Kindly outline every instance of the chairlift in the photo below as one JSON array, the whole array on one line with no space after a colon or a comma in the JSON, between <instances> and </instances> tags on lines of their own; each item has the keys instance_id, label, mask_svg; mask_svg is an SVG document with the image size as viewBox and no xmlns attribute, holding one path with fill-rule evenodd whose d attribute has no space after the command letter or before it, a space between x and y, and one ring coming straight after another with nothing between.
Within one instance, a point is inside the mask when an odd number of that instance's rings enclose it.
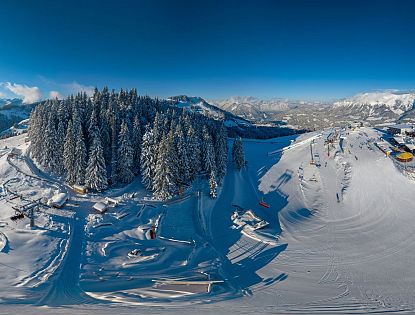
<instances>
[{"instance_id":1,"label":"chairlift","mask_svg":"<svg viewBox=\"0 0 415 315\"><path fill-rule=\"evenodd\" d=\"M270 205L266 203L263 199L264 198L262 198L259 203L262 207L269 208L270 208Z\"/></svg>"}]
</instances>

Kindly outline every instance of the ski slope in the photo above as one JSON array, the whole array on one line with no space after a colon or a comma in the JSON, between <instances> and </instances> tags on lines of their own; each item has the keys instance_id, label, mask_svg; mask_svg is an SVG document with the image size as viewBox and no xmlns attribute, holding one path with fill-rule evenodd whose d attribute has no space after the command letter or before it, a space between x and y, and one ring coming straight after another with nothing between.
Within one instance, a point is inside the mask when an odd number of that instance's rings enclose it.
<instances>
[{"instance_id":1,"label":"ski slope","mask_svg":"<svg viewBox=\"0 0 415 315\"><path fill-rule=\"evenodd\" d=\"M173 313L221 313L325 314L412 313L415 309L415 272L412 267L415 256L415 222L413 201L415 182L406 177L372 142L381 136L381 132L367 127L354 132L341 132L345 138L340 148L338 137L328 151L325 141L334 130L262 141L246 140L244 146L248 163L244 170L237 172L229 162L228 172L215 201L209 198L206 180L199 178L183 197L167 203L154 202L137 180L125 188L109 190L103 195L78 195L72 192L69 204L62 210L50 209L38 215L38 227L30 230L27 219L14 226L8 218L13 212L5 196L0 199L0 265L1 283L0 313L84 314ZM29 196L51 194L63 185L59 178L47 177L26 157L13 159L21 173L7 163L5 145L25 148L24 139L20 136L0 141L0 161L1 181L11 180L8 187ZM243 212L249 210L269 224L258 230L247 230L237 226L231 217L236 210ZM103 215L93 212L92 205L106 196L116 199L120 203ZM313 149L313 159L321 166L311 165L310 143ZM149 233L153 225L158 237L152 240ZM271 208L260 207L259 201L263 199ZM30 172L41 179L26 176Z\"/></svg>"}]
</instances>

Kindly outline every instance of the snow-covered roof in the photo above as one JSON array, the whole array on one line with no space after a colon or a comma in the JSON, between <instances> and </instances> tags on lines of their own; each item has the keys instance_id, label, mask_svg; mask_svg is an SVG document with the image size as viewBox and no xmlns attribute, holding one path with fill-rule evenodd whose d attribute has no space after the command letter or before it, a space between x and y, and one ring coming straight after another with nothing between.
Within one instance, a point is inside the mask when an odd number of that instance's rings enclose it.
<instances>
[{"instance_id":1,"label":"snow-covered roof","mask_svg":"<svg viewBox=\"0 0 415 315\"><path fill-rule=\"evenodd\" d=\"M100 202L98 202L94 204L93 208L98 211L102 213L106 211L108 209L108 205L105 205L107 204Z\"/></svg>"},{"instance_id":2,"label":"snow-covered roof","mask_svg":"<svg viewBox=\"0 0 415 315\"><path fill-rule=\"evenodd\" d=\"M390 149L390 144L388 142L384 141L377 141L379 142L375 142L375 145L379 147L379 148L386 149Z\"/></svg>"},{"instance_id":3,"label":"snow-covered roof","mask_svg":"<svg viewBox=\"0 0 415 315\"><path fill-rule=\"evenodd\" d=\"M404 144L405 142L402 136L397 136L393 138L396 142L400 144Z\"/></svg>"},{"instance_id":4,"label":"snow-covered roof","mask_svg":"<svg viewBox=\"0 0 415 315\"><path fill-rule=\"evenodd\" d=\"M62 192L55 195L50 199L50 204L54 205L61 206L67 201L68 197L68 195L67 194Z\"/></svg>"},{"instance_id":5,"label":"snow-covered roof","mask_svg":"<svg viewBox=\"0 0 415 315\"><path fill-rule=\"evenodd\" d=\"M408 149L412 151L413 150L415 150L415 144L411 143L405 143L405 145Z\"/></svg>"}]
</instances>

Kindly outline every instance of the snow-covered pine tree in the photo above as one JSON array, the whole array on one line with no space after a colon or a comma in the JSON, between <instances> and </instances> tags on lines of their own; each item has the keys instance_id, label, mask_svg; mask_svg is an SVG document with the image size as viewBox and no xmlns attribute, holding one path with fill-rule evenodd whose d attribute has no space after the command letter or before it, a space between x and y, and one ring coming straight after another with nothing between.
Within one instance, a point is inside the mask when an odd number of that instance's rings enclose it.
<instances>
[{"instance_id":1,"label":"snow-covered pine tree","mask_svg":"<svg viewBox=\"0 0 415 315\"><path fill-rule=\"evenodd\" d=\"M54 119L52 113L49 114L48 123L45 131L45 137L49 140L45 142L41 161L41 165L50 172L55 172L57 169L57 146L58 148L57 139L57 131L55 127Z\"/></svg>"},{"instance_id":2,"label":"snow-covered pine tree","mask_svg":"<svg viewBox=\"0 0 415 315\"><path fill-rule=\"evenodd\" d=\"M209 131L206 125L203 128L202 132L203 142L202 150L203 160L203 171L210 175L211 171L216 172L216 168L215 155L212 138L209 133Z\"/></svg>"},{"instance_id":3,"label":"snow-covered pine tree","mask_svg":"<svg viewBox=\"0 0 415 315\"><path fill-rule=\"evenodd\" d=\"M216 178L218 183L221 183L226 173L227 165L228 154L227 135L227 131L222 121L219 128L216 133L215 142L214 140L215 145L216 163Z\"/></svg>"},{"instance_id":4,"label":"snow-covered pine tree","mask_svg":"<svg viewBox=\"0 0 415 315\"><path fill-rule=\"evenodd\" d=\"M242 139L239 137L235 139L233 143L232 153L233 157L233 161L234 161L236 166L239 170L245 165L245 161L244 152Z\"/></svg>"},{"instance_id":5,"label":"snow-covered pine tree","mask_svg":"<svg viewBox=\"0 0 415 315\"><path fill-rule=\"evenodd\" d=\"M156 143L160 143L161 140L163 136L166 132L165 128L164 130L165 122L166 118L164 114L157 112L155 116L154 122L153 125L153 135Z\"/></svg>"},{"instance_id":6,"label":"snow-covered pine tree","mask_svg":"<svg viewBox=\"0 0 415 315\"><path fill-rule=\"evenodd\" d=\"M87 187L95 190L100 191L106 189L108 185L106 168L105 164L105 160L103 155L103 151L99 134L98 130L92 134L94 134L90 148L88 164L86 170L86 178L85 183Z\"/></svg>"},{"instance_id":7,"label":"snow-covered pine tree","mask_svg":"<svg viewBox=\"0 0 415 315\"><path fill-rule=\"evenodd\" d=\"M142 142L141 159L141 167L142 181L147 189L151 189L153 186L153 181L155 173L155 167L157 159L158 147L158 143L156 143L153 132L153 128L147 125L143 138Z\"/></svg>"},{"instance_id":8,"label":"snow-covered pine tree","mask_svg":"<svg viewBox=\"0 0 415 315\"><path fill-rule=\"evenodd\" d=\"M78 113L76 109L73 114L73 130L75 143L74 160L74 164L75 184L83 185L85 181L85 173L87 158L87 153L84 138L82 127Z\"/></svg>"},{"instance_id":9,"label":"snow-covered pine tree","mask_svg":"<svg viewBox=\"0 0 415 315\"><path fill-rule=\"evenodd\" d=\"M104 153L104 157L107 165L111 164L111 138L110 123L110 119L107 100L108 102L108 95L106 95L102 94L101 101L100 120L99 118L100 123L99 128L101 135L101 142L103 149Z\"/></svg>"},{"instance_id":10,"label":"snow-covered pine tree","mask_svg":"<svg viewBox=\"0 0 415 315\"><path fill-rule=\"evenodd\" d=\"M177 184L179 180L183 180L183 179L179 177L179 165L181 162L178 158L178 153L175 138L175 129L171 129L167 135L169 148L168 146L168 149L169 157L171 165L170 172L176 186L174 189L176 193L177 191Z\"/></svg>"},{"instance_id":11,"label":"snow-covered pine tree","mask_svg":"<svg viewBox=\"0 0 415 315\"><path fill-rule=\"evenodd\" d=\"M155 172L155 176L153 182L153 191L156 198L163 200L170 199L174 194L177 190L176 180L173 175L175 166L172 160L172 153L171 149L173 145L170 140L170 137L164 137L161 141L159 146L157 162Z\"/></svg>"},{"instance_id":12,"label":"snow-covered pine tree","mask_svg":"<svg viewBox=\"0 0 415 315\"><path fill-rule=\"evenodd\" d=\"M188 154L188 145L181 125L180 123L176 125L175 135L175 139L177 156L178 164L177 166L178 170L178 177L184 182L188 182L190 179L189 165Z\"/></svg>"},{"instance_id":13,"label":"snow-covered pine tree","mask_svg":"<svg viewBox=\"0 0 415 315\"><path fill-rule=\"evenodd\" d=\"M114 140L115 134L116 134L114 129L112 128L110 129L114 130L111 132L112 136L111 145L111 176L110 181L112 184L116 184L118 180L118 172L117 174L118 168L117 170L118 164L118 157L117 152L118 150L117 141ZM115 122L112 122L112 126L114 123Z\"/></svg>"},{"instance_id":14,"label":"snow-covered pine tree","mask_svg":"<svg viewBox=\"0 0 415 315\"><path fill-rule=\"evenodd\" d=\"M118 158L117 171L118 181L124 183L129 183L133 180L134 176L133 169L133 150L131 144L128 126L126 122L122 122L119 136L118 147Z\"/></svg>"},{"instance_id":15,"label":"snow-covered pine tree","mask_svg":"<svg viewBox=\"0 0 415 315\"><path fill-rule=\"evenodd\" d=\"M117 183L119 177L117 172L118 170L118 158L119 158L118 154L119 132L119 122L120 116L116 100L116 96L114 91L110 94L109 107L109 116L111 135L111 183L113 184Z\"/></svg>"},{"instance_id":16,"label":"snow-covered pine tree","mask_svg":"<svg viewBox=\"0 0 415 315\"><path fill-rule=\"evenodd\" d=\"M86 169L86 176L85 183L87 187L95 190L100 191L106 189L108 185L106 168L102 145L101 143L100 134L97 123L97 119L96 117L95 110L93 110L90 120L88 133L90 141L90 148L88 161Z\"/></svg>"},{"instance_id":17,"label":"snow-covered pine tree","mask_svg":"<svg viewBox=\"0 0 415 315\"><path fill-rule=\"evenodd\" d=\"M187 132L188 154L189 168L189 172L190 180L193 180L200 172L202 167L201 166L201 146L200 139L195 130L191 125Z\"/></svg>"},{"instance_id":18,"label":"snow-covered pine tree","mask_svg":"<svg viewBox=\"0 0 415 315\"><path fill-rule=\"evenodd\" d=\"M64 163L64 149L65 135L67 127L67 125L65 117L63 110L63 106L62 101L61 106L61 107L58 114L58 127L56 137L56 158L55 162L56 164L56 168L55 173L59 175L60 175L64 174L65 170Z\"/></svg>"},{"instance_id":19,"label":"snow-covered pine tree","mask_svg":"<svg viewBox=\"0 0 415 315\"><path fill-rule=\"evenodd\" d=\"M137 115L134 119L133 126L132 138L133 158L133 170L135 174L139 174L140 172L140 165L142 140L141 127L140 119Z\"/></svg>"},{"instance_id":20,"label":"snow-covered pine tree","mask_svg":"<svg viewBox=\"0 0 415 315\"><path fill-rule=\"evenodd\" d=\"M36 107L37 117L34 125L30 127L30 131L29 135L32 141L32 156L38 161L40 165L44 165L44 159L45 157L43 153L45 149L45 146L48 141L45 131L47 128L49 120L48 121L50 109L49 111L48 109L50 105L50 101L46 101L44 106L40 108Z\"/></svg>"},{"instance_id":21,"label":"snow-covered pine tree","mask_svg":"<svg viewBox=\"0 0 415 315\"><path fill-rule=\"evenodd\" d=\"M91 114L88 126L88 142L89 146L91 146L97 135L98 132L99 134L97 115L95 109L93 109L91 113Z\"/></svg>"},{"instance_id":22,"label":"snow-covered pine tree","mask_svg":"<svg viewBox=\"0 0 415 315\"><path fill-rule=\"evenodd\" d=\"M72 120L70 120L68 124L65 140L64 149L64 164L66 171L66 181L70 184L71 184L75 183L76 179L75 170L75 142L74 137Z\"/></svg>"},{"instance_id":23,"label":"snow-covered pine tree","mask_svg":"<svg viewBox=\"0 0 415 315\"><path fill-rule=\"evenodd\" d=\"M41 112L43 108L44 107L38 106L32 111L30 118L30 123L28 131L28 135L31 141L30 150L32 158L33 158L38 160L40 156L41 144L41 135L39 131L42 126L42 120L43 116Z\"/></svg>"}]
</instances>

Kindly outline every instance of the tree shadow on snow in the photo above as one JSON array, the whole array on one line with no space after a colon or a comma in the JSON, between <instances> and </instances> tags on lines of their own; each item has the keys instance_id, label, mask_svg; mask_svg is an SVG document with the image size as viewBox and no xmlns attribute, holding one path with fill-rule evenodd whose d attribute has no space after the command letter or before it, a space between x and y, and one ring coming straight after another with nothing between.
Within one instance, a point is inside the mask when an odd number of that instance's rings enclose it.
<instances>
[{"instance_id":1,"label":"tree shadow on snow","mask_svg":"<svg viewBox=\"0 0 415 315\"><path fill-rule=\"evenodd\" d=\"M227 281L232 288L249 294L252 290L256 290L286 280L288 275L283 273L264 279L257 272L277 258L277 256L287 248L288 244L281 244L275 247L243 236L240 230L234 228L231 216L235 209L251 210L258 216L269 223L262 231L277 238L281 232L281 228L278 214L288 203L288 195L283 192L283 187L293 179L293 171L288 169L271 183L272 191L265 195L258 189L261 177L273 166L280 161L281 155L268 157L268 152L277 149L269 143L256 143L244 142L246 158L249 164L244 170L238 171L230 164L222 187L222 191L213 209L211 227L214 247L222 254L221 264L222 272L227 276ZM305 217L309 215L305 209L300 209L297 215ZM263 197L269 208L265 208L259 204ZM281 147L289 145L291 139L287 138L285 143L281 143Z\"/></svg>"}]
</instances>

